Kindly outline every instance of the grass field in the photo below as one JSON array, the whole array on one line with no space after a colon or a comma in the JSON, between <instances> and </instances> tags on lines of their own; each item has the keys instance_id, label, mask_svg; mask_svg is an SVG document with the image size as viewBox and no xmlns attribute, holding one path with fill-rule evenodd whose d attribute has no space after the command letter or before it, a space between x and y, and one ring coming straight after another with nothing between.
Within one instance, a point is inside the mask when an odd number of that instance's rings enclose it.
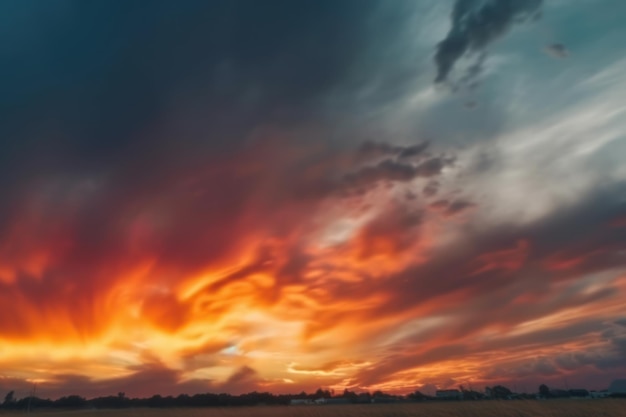
<instances>
[{"instance_id":1,"label":"grass field","mask_svg":"<svg viewBox=\"0 0 626 417\"><path fill-rule=\"evenodd\" d=\"M261 417L626 417L626 400L554 400L550 401L504 401L396 404L348 405L263 407L179 409L134 409L112 410L50 411L33 412L32 415L49 416L102 417ZM25 416L24 412L0 413L1 417Z\"/></svg>"}]
</instances>

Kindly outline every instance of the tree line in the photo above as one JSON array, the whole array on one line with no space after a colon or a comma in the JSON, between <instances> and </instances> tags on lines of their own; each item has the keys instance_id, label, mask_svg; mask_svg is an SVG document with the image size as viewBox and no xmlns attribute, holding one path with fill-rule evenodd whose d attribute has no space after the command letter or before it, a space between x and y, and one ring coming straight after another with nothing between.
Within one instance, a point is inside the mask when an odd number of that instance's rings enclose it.
<instances>
[{"instance_id":1,"label":"tree line","mask_svg":"<svg viewBox=\"0 0 626 417\"><path fill-rule=\"evenodd\" d=\"M156 395L146 398L128 398L124 392L113 395L87 399L78 395L64 396L55 400L39 398L35 396L28 396L18 399L13 390L6 394L4 401L0 406L1 409L19 410L49 408L70 409L93 408L99 409L104 408L110 409L121 408L146 407L162 408L173 407L218 407L268 405L289 405L292 400L309 400L313 401L322 398L343 398L352 403L368 403L376 399L380 401L389 400L399 401L405 399L405 397L386 394L380 391L372 393L356 393L346 390L341 395L334 395L333 391L320 389L313 393L302 392L297 394L274 394L267 392L254 392L238 395L234 395L226 393L205 393L192 395L182 394L175 396L166 396Z\"/></svg>"},{"instance_id":2,"label":"tree line","mask_svg":"<svg viewBox=\"0 0 626 417\"><path fill-rule=\"evenodd\" d=\"M337 395L331 390L320 389L313 393L302 392L297 394L274 394L267 392L254 392L238 395L223 393L181 394L177 396L166 396L156 395L146 398L128 398L124 392L113 395L87 399L78 395L72 395L64 396L55 400L39 398L35 396L28 396L18 399L13 391L8 392L5 397L0 409L11 410L55 409L106 409L147 407L152 408L253 406L260 405L288 405L294 400L343 399L345 403L400 402L440 401L445 399L435 397L416 391L405 396L388 394L381 391L356 393L347 389ZM552 398L570 396L579 396L581 390L570 390L570 392L549 389L545 384L539 387L538 394L515 394L506 387L499 385L486 388L489 395L460 387L458 400L517 399Z\"/></svg>"}]
</instances>

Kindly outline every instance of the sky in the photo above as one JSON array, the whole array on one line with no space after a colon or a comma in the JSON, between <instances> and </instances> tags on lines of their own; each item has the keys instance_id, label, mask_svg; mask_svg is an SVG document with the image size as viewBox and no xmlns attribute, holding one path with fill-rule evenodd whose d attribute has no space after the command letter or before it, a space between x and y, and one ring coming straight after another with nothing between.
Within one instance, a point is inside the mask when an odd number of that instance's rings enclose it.
<instances>
[{"instance_id":1,"label":"sky","mask_svg":"<svg viewBox=\"0 0 626 417\"><path fill-rule=\"evenodd\" d=\"M35 383L40 397L163 394L267 391L284 394L322 389L403 393L469 386L473 389L502 383L517 391L536 392L538 385L602 389L626 373L626 110L625 2L617 0L321 0L313 2L285 0L149 1L9 0L0 3L0 176L0 390L27 396Z\"/></svg>"}]
</instances>

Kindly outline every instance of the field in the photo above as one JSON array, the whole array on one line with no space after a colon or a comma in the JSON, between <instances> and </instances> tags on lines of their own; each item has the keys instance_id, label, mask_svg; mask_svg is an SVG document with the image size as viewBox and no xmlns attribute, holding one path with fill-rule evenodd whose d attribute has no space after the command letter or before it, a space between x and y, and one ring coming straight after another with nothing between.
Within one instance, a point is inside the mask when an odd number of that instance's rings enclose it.
<instances>
[{"instance_id":1,"label":"field","mask_svg":"<svg viewBox=\"0 0 626 417\"><path fill-rule=\"evenodd\" d=\"M103 417L270 417L626 417L626 400L554 400L550 401L504 401L396 404L301 406L222 408L180 409L134 409L112 410L53 411L32 412L31 415L48 416ZM25 412L7 413L0 412L0 416L5 417L24 416Z\"/></svg>"}]
</instances>

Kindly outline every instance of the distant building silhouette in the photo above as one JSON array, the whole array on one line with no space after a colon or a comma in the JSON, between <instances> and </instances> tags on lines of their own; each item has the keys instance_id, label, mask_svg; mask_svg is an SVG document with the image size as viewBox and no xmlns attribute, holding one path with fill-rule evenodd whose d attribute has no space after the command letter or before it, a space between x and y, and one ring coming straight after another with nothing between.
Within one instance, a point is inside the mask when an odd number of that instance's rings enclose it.
<instances>
[{"instance_id":1,"label":"distant building silhouette","mask_svg":"<svg viewBox=\"0 0 626 417\"><path fill-rule=\"evenodd\" d=\"M590 397L593 398L605 398L609 396L609 394L608 390L604 390L600 391L590 391Z\"/></svg>"},{"instance_id":2,"label":"distant building silhouette","mask_svg":"<svg viewBox=\"0 0 626 417\"><path fill-rule=\"evenodd\" d=\"M291 399L289 404L292 405L309 405L314 404L313 400L307 399Z\"/></svg>"}]
</instances>

